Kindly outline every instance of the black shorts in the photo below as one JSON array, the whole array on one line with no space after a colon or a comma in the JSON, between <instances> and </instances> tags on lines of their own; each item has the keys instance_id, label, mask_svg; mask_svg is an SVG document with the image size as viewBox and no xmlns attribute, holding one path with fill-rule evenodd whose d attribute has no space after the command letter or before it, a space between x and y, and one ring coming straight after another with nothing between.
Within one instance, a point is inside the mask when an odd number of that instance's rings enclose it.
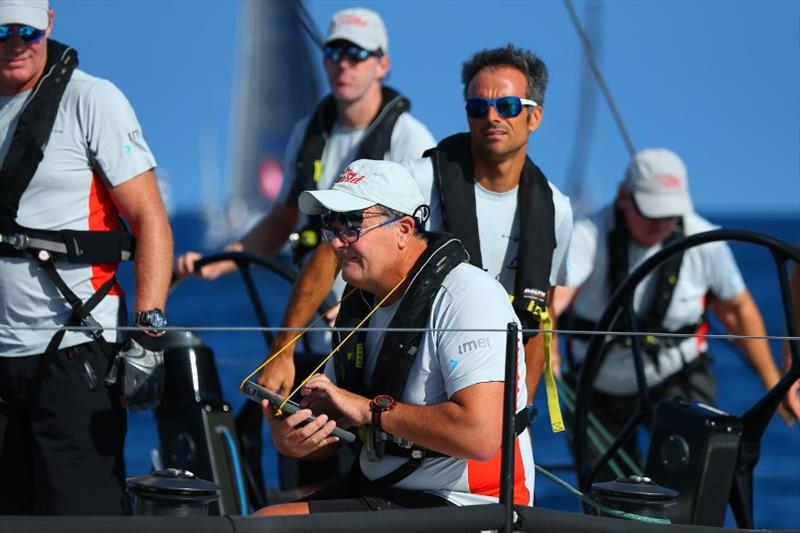
<instances>
[{"instance_id":1,"label":"black shorts","mask_svg":"<svg viewBox=\"0 0 800 533\"><path fill-rule=\"evenodd\" d=\"M371 487L358 473L352 473L332 481L319 490L300 500L308 502L310 513L361 511L372 511L453 506L454 504L444 498L426 492L387 488Z\"/></svg>"},{"instance_id":2,"label":"black shorts","mask_svg":"<svg viewBox=\"0 0 800 533\"><path fill-rule=\"evenodd\" d=\"M94 342L58 350L51 363L42 368L42 356L0 357L0 481L0 514L119 515L127 510L127 497L124 489L125 477L123 450L126 431L126 412L120 406L117 391L108 389L103 382L110 362Z\"/></svg>"}]
</instances>

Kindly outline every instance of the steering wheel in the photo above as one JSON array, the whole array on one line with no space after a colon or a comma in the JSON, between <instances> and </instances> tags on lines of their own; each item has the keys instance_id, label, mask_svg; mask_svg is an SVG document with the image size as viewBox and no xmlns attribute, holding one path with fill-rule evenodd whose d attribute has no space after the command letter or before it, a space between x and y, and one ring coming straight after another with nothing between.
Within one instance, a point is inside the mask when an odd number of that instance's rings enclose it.
<instances>
[{"instance_id":1,"label":"steering wheel","mask_svg":"<svg viewBox=\"0 0 800 533\"><path fill-rule=\"evenodd\" d=\"M784 310L786 330L791 337L797 337L796 311L792 305L786 263L788 259L800 264L800 249L777 239L753 232L740 230L714 230L683 238L668 245L645 261L628 276L614 292L595 329L599 332L612 331L617 321L625 312L631 333L638 332L633 305L633 294L639 283L670 257L692 247L716 241L736 241L754 244L770 251L777 268ZM653 409L645 377L641 335L631 335L632 354L637 384L638 404L636 411L600 458L588 465L581 451L587 447L588 417L596 378L605 356L606 335L592 335L581 369L578 383L574 423L575 465L581 490L588 491L596 478L626 441L632 437L638 426L652 417ZM743 425L742 446L753 444L756 448L769 421L792 383L800 377L800 342L794 341L790 343L793 364L788 373L741 417ZM747 483L752 487L752 470L758 460L758 452L747 458L740 457L735 481ZM739 523L741 514L745 522L752 521L752 497L749 510L734 510L739 527L753 527Z\"/></svg>"}]
</instances>

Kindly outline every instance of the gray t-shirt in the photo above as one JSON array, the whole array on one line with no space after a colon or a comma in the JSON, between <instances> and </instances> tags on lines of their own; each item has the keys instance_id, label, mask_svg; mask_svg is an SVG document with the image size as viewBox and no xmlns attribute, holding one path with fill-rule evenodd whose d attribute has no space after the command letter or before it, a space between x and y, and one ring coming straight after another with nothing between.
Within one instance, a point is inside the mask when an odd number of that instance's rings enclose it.
<instances>
[{"instance_id":1,"label":"gray t-shirt","mask_svg":"<svg viewBox=\"0 0 800 533\"><path fill-rule=\"evenodd\" d=\"M76 70L66 88L42 161L22 197L16 222L25 227L52 230L106 230L118 228L118 212L108 190L152 168L157 164L142 135L140 126L133 110L124 95L111 83ZM71 310L51 281L32 259L0 258L0 356L23 356L43 353L54 331L29 329L59 327L66 323ZM57 262L58 272L76 295L85 301L116 272L116 265L81 265ZM5 158L13 132L29 93L23 93L0 101L0 158ZM122 288L117 284L92 312L92 316L107 328L116 326ZM61 344L62 348L86 342L89 338L85 332L67 332ZM116 330L106 329L103 337L112 342L117 340Z\"/></svg>"},{"instance_id":2,"label":"gray t-shirt","mask_svg":"<svg viewBox=\"0 0 800 533\"><path fill-rule=\"evenodd\" d=\"M684 253L677 285L664 320L665 327L672 331L700 321L705 308L706 293L710 291L722 301L738 297L745 289L745 284L728 245L723 242L713 242L689 249ZM587 218L576 221L567 259L567 286L579 286L573 309L574 315L595 321L600 318L611 295L607 281L609 260L607 241L609 232L613 224L614 208L609 206ZM633 394L636 390L635 375L630 351L618 346L609 351L599 372L596 385L603 392L620 395ZM703 337L686 338L675 347L662 348L658 356L658 367L645 357L645 376L649 385L656 385L682 368L683 364L692 360L708 348ZM648 249L631 242L629 246L629 272L662 248L661 243ZM684 218L684 229L686 236L718 228L699 215L693 214ZM634 291L634 307L638 312L644 300L648 302L653 289L649 276ZM573 354L582 362L587 343L573 338Z\"/></svg>"},{"instance_id":3,"label":"gray t-shirt","mask_svg":"<svg viewBox=\"0 0 800 533\"><path fill-rule=\"evenodd\" d=\"M501 193L487 190L475 182L476 211L483 268L495 279L503 285L508 293L513 294L520 235L519 220L517 209L517 188ZM552 192L554 206L556 246L552 256L550 279L550 285L562 284L565 273L563 264L565 259L572 231L572 212L569 198L562 194L556 186L548 181ZM432 161L427 157L409 161L405 164L417 181L426 203L430 206L431 213L427 228L433 231L439 231L443 228L442 211L438 189L434 179Z\"/></svg>"},{"instance_id":4,"label":"gray t-shirt","mask_svg":"<svg viewBox=\"0 0 800 533\"><path fill-rule=\"evenodd\" d=\"M425 327L430 329L423 336L400 401L416 405L431 405L445 402L455 393L474 384L504 381L506 334L504 330L509 322L518 322L503 287L482 271L469 264L461 264L454 268L445 278L435 298ZM452 457L426 459L418 469L393 487L434 492L458 505L465 505L496 502L499 491L499 466L500 449L495 457L485 462ZM516 455L523 464L515 469L515 502L532 506L535 473L530 433L524 430L515 441ZM405 462L404 458L388 455L377 461L370 461L365 448L361 450L360 467L366 478L374 479L384 476ZM366 338L364 383L369 383L376 366L378 352L386 332L369 331ZM378 310L370 319L369 328L388 328L402 300ZM524 356L520 356L518 363L516 409L520 410L526 405L525 366ZM325 369L325 374L335 382L335 371L331 359ZM518 354L525 354L519 338ZM453 331L453 330L487 330L495 331Z\"/></svg>"}]
</instances>

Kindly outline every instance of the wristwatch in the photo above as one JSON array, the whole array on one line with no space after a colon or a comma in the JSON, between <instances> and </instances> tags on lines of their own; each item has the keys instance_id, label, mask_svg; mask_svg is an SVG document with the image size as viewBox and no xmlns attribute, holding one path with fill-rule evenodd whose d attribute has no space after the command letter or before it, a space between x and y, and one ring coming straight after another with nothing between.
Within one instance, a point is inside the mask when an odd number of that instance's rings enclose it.
<instances>
[{"instance_id":1,"label":"wristwatch","mask_svg":"<svg viewBox=\"0 0 800 533\"><path fill-rule=\"evenodd\" d=\"M375 397L370 403L370 409L372 417L372 426L377 429L382 430L381 421L381 414L390 410L396 405L396 400L391 396L386 394L382 394Z\"/></svg>"},{"instance_id":2,"label":"wristwatch","mask_svg":"<svg viewBox=\"0 0 800 533\"><path fill-rule=\"evenodd\" d=\"M140 311L136 313L135 318L134 325L148 330L152 334L160 334L164 333L164 329L167 325L167 320L162 309L157 308L144 311Z\"/></svg>"}]
</instances>

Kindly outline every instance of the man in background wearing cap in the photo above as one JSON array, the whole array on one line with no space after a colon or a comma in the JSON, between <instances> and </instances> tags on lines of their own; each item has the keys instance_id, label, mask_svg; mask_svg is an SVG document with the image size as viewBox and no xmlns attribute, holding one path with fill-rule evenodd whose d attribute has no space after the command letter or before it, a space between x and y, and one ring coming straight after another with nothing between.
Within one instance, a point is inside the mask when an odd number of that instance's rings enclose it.
<instances>
[{"instance_id":1,"label":"man in background wearing cap","mask_svg":"<svg viewBox=\"0 0 800 533\"><path fill-rule=\"evenodd\" d=\"M301 411L284 418L277 418L268 402L262 403L276 448L284 454L314 459L332 454L339 440L330 434L336 425L346 428L366 427L368 435L355 471L298 503L279 505L263 509L260 514L275 515L496 503L498 494L506 335L506 324L517 320L503 287L485 272L467 263L467 251L453 235L420 232L420 218L424 218L423 198L406 168L388 161L359 160L351 163L331 190L302 192L298 203L304 214L321 215L323 236L332 246L346 282L357 291L344 300L335 325L351 329L368 317L363 330L350 337L328 362L324 373L313 376L302 388ZM532 505L534 475L531 442L526 423L522 423L516 441L515 504ZM520 356L516 396L517 410L526 413L525 362ZM422 332L383 332L374 328L428 329ZM303 425L312 412L319 418ZM338 332L337 345L348 332Z\"/></svg>"},{"instance_id":2,"label":"man in background wearing cap","mask_svg":"<svg viewBox=\"0 0 800 533\"><path fill-rule=\"evenodd\" d=\"M682 237L717 228L694 212L683 161L673 152L661 147L640 151L630 163L614 203L585 219L576 221L567 259L567 286L556 289L556 313L562 313L572 300L572 323L567 325L570 330L591 331L602 314L613 291L629 273L667 244ZM709 303L730 334L759 337L766 334L762 317L742 278L729 246L722 241L691 248L667 262L635 290L634 305L639 321L638 331L689 333L705 333L708 328L704 314ZM674 340L658 337L643 341L645 373L653 405L662 399L683 396L714 405L716 384L709 367L711 360L704 337L697 336ZM621 342L612 344L598 373L591 410L612 434L618 434L635 410L637 387L630 347ZM770 389L780 378L768 343L764 338L736 341L766 388ZM575 379L590 337L573 336L569 340L565 369L568 381ZM668 294L668 299L653 299L652 294Z\"/></svg>"},{"instance_id":3,"label":"man in background wearing cap","mask_svg":"<svg viewBox=\"0 0 800 533\"><path fill-rule=\"evenodd\" d=\"M282 189L273 208L241 239L226 246L226 250L274 254L281 250L301 221L296 199L303 189L328 189L348 162L361 158L386 159L399 162L417 157L436 143L427 128L410 114L410 101L396 91L382 85L390 69L388 36L384 23L376 12L362 8L350 8L338 12L333 16L328 34L323 43L324 65L331 91L318 105L314 113L296 124L289 139L284 161L284 177ZM178 258L176 269L178 275L185 276L193 273L209 280L236 269L234 262L221 262L206 266L196 272L193 264L202 256L195 252L187 252ZM313 217L300 232L301 239L295 244L304 252L311 251L319 241L317 220ZM276 337L276 345L283 345L291 337L287 334ZM329 247L325 247L328 256L332 256Z\"/></svg>"},{"instance_id":4,"label":"man in background wearing cap","mask_svg":"<svg viewBox=\"0 0 800 533\"><path fill-rule=\"evenodd\" d=\"M159 354L146 350L131 338L121 351L123 336L116 331L125 313L124 294L115 277L118 262L132 254L131 236L120 228L119 216L123 214L137 240L134 271L136 324L142 328L130 336L148 345L166 324L163 313L172 265L172 237L153 171L155 162L128 101L115 85L77 70L77 52L50 38L54 16L46 0L0 0L0 156L3 160L0 182L0 457L0 514L123 514L127 508L123 451L126 429L125 404L134 409L153 405L159 401ZM76 331L57 330L66 326L84 327ZM146 388L134 389L136 379Z\"/></svg>"}]
</instances>

